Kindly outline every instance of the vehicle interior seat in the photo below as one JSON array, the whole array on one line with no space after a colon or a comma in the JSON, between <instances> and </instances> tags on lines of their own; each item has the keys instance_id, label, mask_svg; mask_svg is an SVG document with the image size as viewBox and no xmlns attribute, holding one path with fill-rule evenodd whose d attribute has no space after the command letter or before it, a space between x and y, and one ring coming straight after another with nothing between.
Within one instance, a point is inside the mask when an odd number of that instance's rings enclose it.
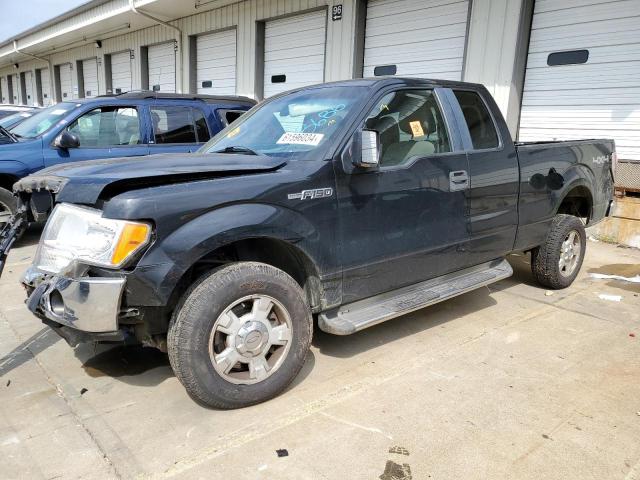
<instances>
[{"instance_id":1,"label":"vehicle interior seat","mask_svg":"<svg viewBox=\"0 0 640 480\"><path fill-rule=\"evenodd\" d=\"M431 113L426 104L414 112L401 119L398 125L402 135L408 140L401 140L390 145L383 154L381 163L384 165L396 165L404 163L411 158L416 157L424 157L436 153L436 147L434 142L430 141L430 125L435 123ZM418 136L415 135L411 125L417 122L420 124L423 134Z\"/></svg>"}]
</instances>

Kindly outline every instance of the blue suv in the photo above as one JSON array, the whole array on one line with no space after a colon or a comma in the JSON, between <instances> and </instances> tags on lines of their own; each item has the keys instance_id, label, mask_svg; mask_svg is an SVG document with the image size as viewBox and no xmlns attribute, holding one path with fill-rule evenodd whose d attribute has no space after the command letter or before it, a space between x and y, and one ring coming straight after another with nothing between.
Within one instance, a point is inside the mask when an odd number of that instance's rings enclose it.
<instances>
[{"instance_id":1,"label":"blue suv","mask_svg":"<svg viewBox=\"0 0 640 480\"><path fill-rule=\"evenodd\" d=\"M16 203L11 191L13 184L19 179L43 168L62 163L105 158L140 156L161 153L192 152L255 104L254 100L244 97L230 97L198 95L164 94L143 91L111 96L66 101L44 109L8 131L0 128L0 224L6 222L15 211Z\"/></svg>"}]
</instances>

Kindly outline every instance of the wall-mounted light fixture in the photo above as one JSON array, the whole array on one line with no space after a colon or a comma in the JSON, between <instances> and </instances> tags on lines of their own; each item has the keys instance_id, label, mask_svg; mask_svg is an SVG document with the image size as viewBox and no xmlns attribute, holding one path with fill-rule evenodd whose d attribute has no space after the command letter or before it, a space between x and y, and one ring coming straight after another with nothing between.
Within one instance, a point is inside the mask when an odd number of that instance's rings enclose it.
<instances>
[{"instance_id":1,"label":"wall-mounted light fixture","mask_svg":"<svg viewBox=\"0 0 640 480\"><path fill-rule=\"evenodd\" d=\"M98 49L102 48L102 44L101 40L95 40L94 44L97 49Z\"/></svg>"},{"instance_id":2,"label":"wall-mounted light fixture","mask_svg":"<svg viewBox=\"0 0 640 480\"><path fill-rule=\"evenodd\" d=\"M16 63L13 65L15 69L19 69L19 65L20 64Z\"/></svg>"}]
</instances>

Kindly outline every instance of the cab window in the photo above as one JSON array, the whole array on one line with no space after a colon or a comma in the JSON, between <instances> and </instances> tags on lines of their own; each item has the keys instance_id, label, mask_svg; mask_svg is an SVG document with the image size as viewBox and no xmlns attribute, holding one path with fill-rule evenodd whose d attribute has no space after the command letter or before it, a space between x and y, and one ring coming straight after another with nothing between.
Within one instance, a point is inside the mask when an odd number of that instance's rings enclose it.
<instances>
[{"instance_id":1,"label":"cab window","mask_svg":"<svg viewBox=\"0 0 640 480\"><path fill-rule=\"evenodd\" d=\"M137 109L133 107L115 107L105 106L87 112L72 123L66 130L78 137L81 148L96 148L117 146L134 145L141 143L140 127Z\"/></svg>"},{"instance_id":2,"label":"cab window","mask_svg":"<svg viewBox=\"0 0 640 480\"><path fill-rule=\"evenodd\" d=\"M432 90L403 90L390 93L381 99L370 113L365 123L365 128L379 133L381 152L380 167L403 165L409 163L412 159L451 152L449 137L442 114Z\"/></svg>"},{"instance_id":3,"label":"cab window","mask_svg":"<svg viewBox=\"0 0 640 480\"><path fill-rule=\"evenodd\" d=\"M495 126L490 114L485 104L480 95L475 92L470 91L454 90L454 93L461 107L471 138L474 150L490 149L499 147L499 140Z\"/></svg>"}]
</instances>

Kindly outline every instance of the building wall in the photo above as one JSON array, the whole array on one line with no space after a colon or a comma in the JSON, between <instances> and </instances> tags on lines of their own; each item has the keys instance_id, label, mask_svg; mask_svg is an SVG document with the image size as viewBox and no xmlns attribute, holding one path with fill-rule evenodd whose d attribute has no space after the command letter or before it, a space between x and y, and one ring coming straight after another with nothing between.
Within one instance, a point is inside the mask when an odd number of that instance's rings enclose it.
<instances>
[{"instance_id":1,"label":"building wall","mask_svg":"<svg viewBox=\"0 0 640 480\"><path fill-rule=\"evenodd\" d=\"M335 2L343 5L343 20L333 22L328 13L325 71L325 81L352 78L354 69L356 8L357 0L290 0L284 1L262 0L247 0L169 22L182 30L181 49L177 52L178 64L177 71L182 72L176 83L179 91L188 92L193 69L189 68L190 48L189 37L232 27L237 27L237 94L255 97L259 88L256 77L258 22L317 9L331 9ZM104 55L133 49L134 57L132 65L133 89L142 89L141 47L178 39L176 30L159 25L102 40L102 48L98 49L92 44L66 50L49 56L53 65L71 62L74 67L74 92L78 89L76 61L98 56L101 95L106 93L106 80L104 64ZM47 62L35 60L20 63L19 72L47 67ZM11 65L0 69L0 77L17 72ZM93 19L98 21L105 7ZM28 39L20 43L28 46ZM61 31L57 28L51 27L51 31Z\"/></svg>"},{"instance_id":2,"label":"building wall","mask_svg":"<svg viewBox=\"0 0 640 480\"><path fill-rule=\"evenodd\" d=\"M529 29L533 7L533 0L473 0L465 60L463 80L483 84L488 88L504 115L514 138L517 131L529 35Z\"/></svg>"}]
</instances>

